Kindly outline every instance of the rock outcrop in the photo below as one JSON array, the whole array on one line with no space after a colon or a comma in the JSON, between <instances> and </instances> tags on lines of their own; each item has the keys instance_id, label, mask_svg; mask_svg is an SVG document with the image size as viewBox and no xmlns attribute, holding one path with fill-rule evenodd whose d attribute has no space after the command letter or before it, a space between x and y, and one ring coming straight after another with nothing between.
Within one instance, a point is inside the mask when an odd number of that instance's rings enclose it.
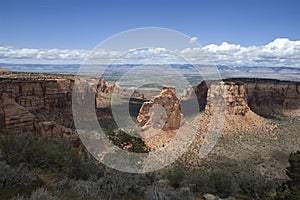
<instances>
[{"instance_id":1,"label":"rock outcrop","mask_svg":"<svg viewBox=\"0 0 300 200\"><path fill-rule=\"evenodd\" d=\"M176 96L175 87L164 87L160 94L150 101L143 104L139 112L137 119L137 127L143 131L152 128L166 131L171 130L175 130L179 128L181 123L182 117L179 100Z\"/></svg>"},{"instance_id":2,"label":"rock outcrop","mask_svg":"<svg viewBox=\"0 0 300 200\"><path fill-rule=\"evenodd\" d=\"M224 90L221 91L226 93L226 113L229 115L244 115L251 111L252 111L259 115L264 116L280 115L287 116L300 116L300 82L283 81L264 79L250 79L243 78L239 79L228 79L224 80ZM211 103L210 100L209 88L213 85L219 85L220 82L216 81L209 81L207 82L203 81L197 86L193 88L199 102L205 102L205 107L208 111ZM185 96L181 100L189 100L189 92L185 92Z\"/></svg>"},{"instance_id":3,"label":"rock outcrop","mask_svg":"<svg viewBox=\"0 0 300 200\"><path fill-rule=\"evenodd\" d=\"M206 106L206 112L210 112L211 107L214 106L219 106L217 107L223 106L226 111L226 115L245 115L250 109L247 104L247 97L246 92L244 86L244 84L240 82L222 82L220 83L215 83L217 84L212 83L209 90L206 101L207 101ZM215 101L214 105L212 105L213 100L214 101ZM221 109L223 108L218 108Z\"/></svg>"},{"instance_id":4,"label":"rock outcrop","mask_svg":"<svg viewBox=\"0 0 300 200\"><path fill-rule=\"evenodd\" d=\"M25 108L16 103L14 98L13 98L7 94L3 94L0 98L0 114L1 131L5 130L9 131L13 131L18 133L33 132L34 128L35 116L31 113Z\"/></svg>"},{"instance_id":5,"label":"rock outcrop","mask_svg":"<svg viewBox=\"0 0 300 200\"><path fill-rule=\"evenodd\" d=\"M254 112L259 114L263 116L272 116L276 115L291 116L300 116L300 82L281 81L275 80L246 79L245 78L244 82L246 90L248 97L248 105Z\"/></svg>"},{"instance_id":6,"label":"rock outcrop","mask_svg":"<svg viewBox=\"0 0 300 200\"><path fill-rule=\"evenodd\" d=\"M38 134L44 136L48 138L57 138L58 136L61 138L65 138L71 140L74 147L79 147L80 143L80 140L78 136L75 131L70 128L67 128L63 126L58 124L54 121L46 121L42 122L35 122L34 125L35 130L37 133Z\"/></svg>"},{"instance_id":7,"label":"rock outcrop","mask_svg":"<svg viewBox=\"0 0 300 200\"><path fill-rule=\"evenodd\" d=\"M36 116L42 120L46 119L56 121L60 124L69 127L71 127L73 123L72 120L72 115L71 104L73 81L71 78L66 78L51 76L27 74L28 75L20 74L10 74L12 75L0 77L0 95L2 96L7 95L16 102L19 106L21 106L29 112Z\"/></svg>"},{"instance_id":8,"label":"rock outcrop","mask_svg":"<svg viewBox=\"0 0 300 200\"><path fill-rule=\"evenodd\" d=\"M182 124L183 120L183 116L181 112L180 104L179 100L176 95L174 87L164 87L160 94L156 96L153 100L144 103L140 109L139 114L137 118L137 133L141 136L144 143L150 151L163 147L169 143L173 139L176 134L176 132Z\"/></svg>"},{"instance_id":9,"label":"rock outcrop","mask_svg":"<svg viewBox=\"0 0 300 200\"><path fill-rule=\"evenodd\" d=\"M26 133L34 133L48 136L52 136L61 134L66 135L71 135L77 138L75 131L71 129L73 126L72 111L71 107L72 91L74 80L72 76L45 75L41 74L11 73L5 73L0 76L0 126L1 124L0 131L11 131L17 134Z\"/></svg>"},{"instance_id":10,"label":"rock outcrop","mask_svg":"<svg viewBox=\"0 0 300 200\"><path fill-rule=\"evenodd\" d=\"M219 82L215 81L211 82L207 95L207 102L205 110L205 114L212 115L214 110L214 116L218 116L213 119L209 117L210 123L215 123L210 120L224 120L223 133L246 132L251 132L261 130L272 130L276 127L272 123L260 115L252 111L248 104L247 85L243 82L239 80L231 81L233 80L224 80L224 82ZM223 115L223 119L221 115Z\"/></svg>"},{"instance_id":11,"label":"rock outcrop","mask_svg":"<svg viewBox=\"0 0 300 200\"><path fill-rule=\"evenodd\" d=\"M159 130L166 132L172 137L172 131L176 131L180 126L183 121L181 110L180 103L187 101L195 94L200 106L200 111L204 110L209 115L213 106L220 110L225 108L227 120L233 120L236 126L242 126L258 124L265 126L261 116L277 115L292 116L300 116L300 82L295 82L261 79L226 79L221 85L216 81L202 82L193 88L194 91L189 90L185 91L180 99L176 98L175 89L171 87L165 87L160 94L150 101L144 103L141 108L137 120L137 126L140 131L144 132L148 130L156 131ZM23 132L40 131L50 135L57 131L61 131L68 134L69 130L61 130L62 126L68 128L74 128L72 113L72 94L75 80L73 76L52 75L19 73L15 74L2 70L0 77L0 122L1 130L13 130L19 133ZM104 103L106 97L110 98L112 94L145 100L144 95L136 90L120 88L116 83L109 83L102 79L98 80L95 79L92 86L96 99L97 106ZM111 114L107 113L97 112L99 118L103 117L108 119L112 118ZM234 127L228 125L228 129L234 129ZM220 106L224 102L226 106Z\"/></svg>"}]
</instances>

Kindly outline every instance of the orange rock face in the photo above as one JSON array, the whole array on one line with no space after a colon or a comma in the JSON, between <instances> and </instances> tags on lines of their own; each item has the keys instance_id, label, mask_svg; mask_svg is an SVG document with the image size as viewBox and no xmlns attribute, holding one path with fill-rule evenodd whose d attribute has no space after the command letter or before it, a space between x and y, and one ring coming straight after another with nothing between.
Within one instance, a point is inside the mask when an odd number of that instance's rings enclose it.
<instances>
[{"instance_id":1,"label":"orange rock face","mask_svg":"<svg viewBox=\"0 0 300 200\"><path fill-rule=\"evenodd\" d=\"M66 78L53 75L25 74L16 74L11 73L0 76L0 118L1 130L10 130L16 133L35 132L43 131L43 129L39 129L38 123L42 121L54 121L62 126L71 127L73 125L71 104L73 81L72 77Z\"/></svg>"},{"instance_id":2,"label":"orange rock face","mask_svg":"<svg viewBox=\"0 0 300 200\"><path fill-rule=\"evenodd\" d=\"M14 131L17 133L29 132L33 132L34 128L35 116L26 109L15 102L15 99L6 94L2 94L1 98L0 99L1 125L1 130L5 129L9 131Z\"/></svg>"},{"instance_id":3,"label":"orange rock face","mask_svg":"<svg viewBox=\"0 0 300 200\"><path fill-rule=\"evenodd\" d=\"M296 116L300 116L300 82L294 82L271 80L266 81L258 80L251 82L245 82L245 86L248 97L248 103L250 108L255 112L262 115L273 115Z\"/></svg>"},{"instance_id":4,"label":"orange rock face","mask_svg":"<svg viewBox=\"0 0 300 200\"><path fill-rule=\"evenodd\" d=\"M150 101L144 103L140 109L139 114L137 118L137 132L142 138L145 144L150 150L154 150L163 147L169 143L173 139L176 134L176 130L180 128L183 118L181 111L179 99L177 98L174 87L164 87L160 94Z\"/></svg>"},{"instance_id":5,"label":"orange rock face","mask_svg":"<svg viewBox=\"0 0 300 200\"><path fill-rule=\"evenodd\" d=\"M175 88L169 87L164 87L161 93L152 100L143 104L139 112L137 119L137 127L142 130L145 130L151 128L167 131L168 130L174 130L179 128L181 123L182 114L181 113L179 99L176 97Z\"/></svg>"},{"instance_id":6,"label":"orange rock face","mask_svg":"<svg viewBox=\"0 0 300 200\"><path fill-rule=\"evenodd\" d=\"M230 80L225 80L222 92L227 96L223 98L225 98L226 102L226 114L231 115L243 115L247 114L250 110L262 116L274 115L295 116L300 116L300 82L294 82L262 79L239 79L235 80L234 79ZM211 86L220 84L217 82L212 81L207 83L207 87L203 87L204 82L193 88L197 96L198 100L203 101L205 95L206 101L206 110L210 110L209 109L211 102L211 95L214 99L216 94L212 94L212 90Z\"/></svg>"},{"instance_id":7,"label":"orange rock face","mask_svg":"<svg viewBox=\"0 0 300 200\"><path fill-rule=\"evenodd\" d=\"M63 76L36 74L28 74L24 73L16 74L4 71L0 76L0 130L13 130L19 133L26 132L39 131L50 135L57 131L68 132L62 130L61 126L68 128L74 128L72 113L72 91L74 84L74 77L70 76ZM224 101L227 117L234 118L237 124L241 125L241 119L253 123L257 123L257 117L253 117L257 114L261 116L272 115L300 116L300 83L296 82L256 79L235 79L230 80L225 80L221 87L214 86L213 81L207 83L203 82L197 86L193 88L198 100L200 106L205 107L205 112L210 113L213 106L217 107L217 109L225 109L221 104ZM181 112L180 102L175 93L175 88L169 87L165 87L160 94L150 101L143 104L140 110L136 121L138 129L142 131L150 130L159 131L175 131L180 127L183 120L183 116ZM103 95L109 97L114 93L118 95L123 95L134 98L145 99L143 94L134 90L123 89L114 83L110 83L102 79L95 81L94 85L97 104L104 104L105 99L100 97ZM185 91L181 100L184 101L189 99L193 91ZM108 118L113 117L108 114L100 113L103 118ZM39 124L42 122L52 122L49 124ZM212 101L217 98L219 101ZM57 123L55 125L51 124L53 122ZM170 133L170 139L173 134Z\"/></svg>"}]
</instances>

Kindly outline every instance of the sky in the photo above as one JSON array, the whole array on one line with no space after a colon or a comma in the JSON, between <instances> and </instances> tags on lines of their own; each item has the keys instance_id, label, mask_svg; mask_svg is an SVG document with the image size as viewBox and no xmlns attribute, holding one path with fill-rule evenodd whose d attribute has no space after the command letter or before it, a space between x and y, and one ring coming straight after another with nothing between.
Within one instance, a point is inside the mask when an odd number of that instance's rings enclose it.
<instances>
[{"instance_id":1,"label":"sky","mask_svg":"<svg viewBox=\"0 0 300 200\"><path fill-rule=\"evenodd\" d=\"M300 1L294 0L190 0L183 1L151 0L104 1L96 0L77 1L72 0L0 0L0 62L16 63L37 62L53 62L58 59L67 63L80 62L86 56L88 51L94 48L101 42L113 35L126 30L142 27L162 27L176 30L196 39L216 61L225 64L232 63L236 57L229 56L234 52L238 54L240 59L246 59L250 57L250 61L241 64L250 64L257 65L262 63L266 60L258 60L258 64L253 61L261 58L267 50L267 57L271 58L272 62L264 63L272 65L279 60L278 65L287 65L300 66L299 59L294 58L299 54L300 28L300 11ZM227 54L228 59L222 57L220 53ZM271 46L274 51L270 50Z\"/></svg>"}]
</instances>

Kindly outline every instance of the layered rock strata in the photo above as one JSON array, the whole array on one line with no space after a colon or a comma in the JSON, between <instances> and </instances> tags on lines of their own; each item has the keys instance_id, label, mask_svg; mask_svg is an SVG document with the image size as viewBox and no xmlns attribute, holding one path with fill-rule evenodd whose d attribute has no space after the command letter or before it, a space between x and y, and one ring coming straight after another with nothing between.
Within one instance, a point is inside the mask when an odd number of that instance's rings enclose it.
<instances>
[{"instance_id":1,"label":"layered rock strata","mask_svg":"<svg viewBox=\"0 0 300 200\"><path fill-rule=\"evenodd\" d=\"M137 127L145 130L149 128L153 128L160 129L165 131L170 130L175 130L179 128L181 123L182 117L179 100L176 95L174 87L164 87L160 94L150 101L143 104L139 112L137 119Z\"/></svg>"},{"instance_id":2,"label":"layered rock strata","mask_svg":"<svg viewBox=\"0 0 300 200\"><path fill-rule=\"evenodd\" d=\"M244 82L246 91L248 98L248 105L254 112L264 116L282 115L285 116L300 116L300 82L295 82L272 80L265 80L253 79L247 80L247 78Z\"/></svg>"},{"instance_id":3,"label":"layered rock strata","mask_svg":"<svg viewBox=\"0 0 300 200\"><path fill-rule=\"evenodd\" d=\"M176 134L176 130L180 128L183 120L183 114L182 116L179 100L176 95L175 88L173 87L164 87L160 94L156 96L153 100L144 103L140 109L139 114L136 121L137 123L137 132L142 138L145 144L150 150L154 150L163 147L171 141Z\"/></svg>"}]
</instances>

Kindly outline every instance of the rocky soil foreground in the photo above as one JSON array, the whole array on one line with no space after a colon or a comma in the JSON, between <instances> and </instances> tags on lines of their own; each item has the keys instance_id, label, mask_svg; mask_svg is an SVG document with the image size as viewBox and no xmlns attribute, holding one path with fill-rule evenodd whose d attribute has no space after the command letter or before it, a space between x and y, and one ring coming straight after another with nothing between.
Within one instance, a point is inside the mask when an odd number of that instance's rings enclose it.
<instances>
[{"instance_id":1,"label":"rocky soil foreground","mask_svg":"<svg viewBox=\"0 0 300 200\"><path fill-rule=\"evenodd\" d=\"M288 152L299 149L300 83L285 81L261 79L228 79L223 82L217 81L208 81L200 83L191 90L185 90L181 96L177 97L174 88L167 87L163 89L161 93L152 100L144 103L141 108L137 120L137 127L141 130L148 130L152 128L159 131L158 135L144 139L145 143L151 151L163 147L176 135L176 131L192 116L185 115L179 106L195 99L199 102L200 116L200 121L194 124L198 128L195 140L189 153L182 158L186 162L194 166L203 167L206 163L197 158L198 153L204 139L209 126L215 121L223 120L215 113L224 113L224 126L220 140L209 156L210 162L218 165L219 162L224 161L240 169L244 166L239 162L244 162L245 165L255 165L261 173L269 173L273 176L284 177L284 170ZM10 73L6 71L0 71L0 131L12 131L16 133L35 132L45 136L59 135L72 138L74 145L79 144L72 117L72 93L75 77L71 76L16 73ZM107 101L114 92L118 94L146 101L144 95L137 91L122 89L114 83L108 83L101 79L96 81L95 102L98 107L107 105ZM108 118L112 119L111 114L97 110L97 115L100 121ZM152 112L156 110L162 111L161 106L165 111L155 116ZM271 165L274 171L269 171Z\"/></svg>"}]
</instances>

